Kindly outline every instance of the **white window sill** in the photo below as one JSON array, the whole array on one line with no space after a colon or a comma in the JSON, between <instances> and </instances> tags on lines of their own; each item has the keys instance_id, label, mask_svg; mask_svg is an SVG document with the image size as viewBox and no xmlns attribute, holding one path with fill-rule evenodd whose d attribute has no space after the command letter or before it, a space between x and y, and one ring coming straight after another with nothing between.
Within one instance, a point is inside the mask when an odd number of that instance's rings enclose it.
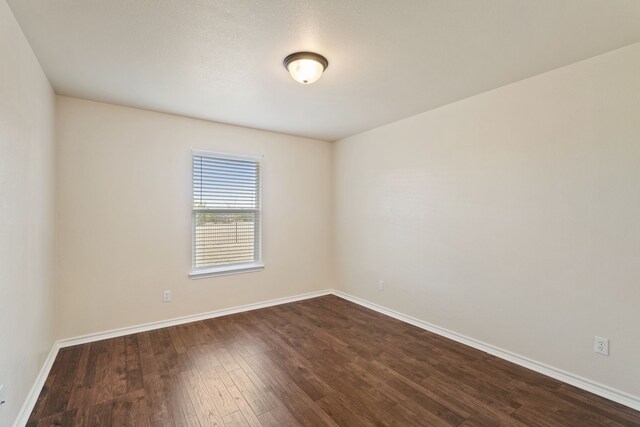
<instances>
[{"instance_id":1,"label":"white window sill","mask_svg":"<svg viewBox=\"0 0 640 427\"><path fill-rule=\"evenodd\" d=\"M219 276L237 274L260 271L264 269L264 264L261 262L253 262L253 263L230 265L197 269L192 270L189 274L189 278L193 279L197 279L215 276Z\"/></svg>"}]
</instances>

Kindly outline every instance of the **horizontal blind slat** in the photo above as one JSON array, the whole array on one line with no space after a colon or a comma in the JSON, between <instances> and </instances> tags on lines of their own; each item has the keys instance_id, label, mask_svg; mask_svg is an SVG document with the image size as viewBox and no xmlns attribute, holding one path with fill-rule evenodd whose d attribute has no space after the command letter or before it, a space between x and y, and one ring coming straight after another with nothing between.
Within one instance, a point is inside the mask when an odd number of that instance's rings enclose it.
<instances>
[{"instance_id":1,"label":"horizontal blind slat","mask_svg":"<svg viewBox=\"0 0 640 427\"><path fill-rule=\"evenodd\" d=\"M239 167L253 167L255 168L258 163L254 160L248 160L234 159L221 157L205 156L201 156L197 155L193 156L193 160L194 164L201 164L205 165L212 164L220 164L233 165Z\"/></svg>"},{"instance_id":2,"label":"horizontal blind slat","mask_svg":"<svg viewBox=\"0 0 640 427\"><path fill-rule=\"evenodd\" d=\"M253 171L245 173L241 173L233 172L225 170L221 171L215 170L202 170L196 169L195 172L198 176L199 179L201 175L203 179L205 178L216 179L222 177L228 177L229 180L253 180L256 173L256 171Z\"/></svg>"}]
</instances>

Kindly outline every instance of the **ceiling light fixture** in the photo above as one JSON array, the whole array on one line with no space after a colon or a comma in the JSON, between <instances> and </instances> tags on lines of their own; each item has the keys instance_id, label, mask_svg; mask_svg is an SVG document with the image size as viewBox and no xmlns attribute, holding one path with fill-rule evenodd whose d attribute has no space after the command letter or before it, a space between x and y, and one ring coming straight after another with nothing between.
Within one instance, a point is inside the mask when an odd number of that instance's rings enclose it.
<instances>
[{"instance_id":1,"label":"ceiling light fixture","mask_svg":"<svg viewBox=\"0 0 640 427\"><path fill-rule=\"evenodd\" d=\"M321 76L323 72L328 66L328 62L326 58L321 55L311 52L297 52L289 55L284 59L283 64L290 74L293 79L303 84L309 84L318 80Z\"/></svg>"}]
</instances>

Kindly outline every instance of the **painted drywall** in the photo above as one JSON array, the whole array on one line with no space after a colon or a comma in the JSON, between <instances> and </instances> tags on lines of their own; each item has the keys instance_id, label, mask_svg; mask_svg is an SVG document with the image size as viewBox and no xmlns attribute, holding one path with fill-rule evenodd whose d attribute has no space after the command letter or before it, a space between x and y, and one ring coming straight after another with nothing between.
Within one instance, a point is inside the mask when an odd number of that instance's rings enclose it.
<instances>
[{"instance_id":1,"label":"painted drywall","mask_svg":"<svg viewBox=\"0 0 640 427\"><path fill-rule=\"evenodd\" d=\"M54 95L49 83L5 0L0 0L0 384L4 385L6 403L0 406L0 426L7 426L13 423L53 344L54 228Z\"/></svg>"},{"instance_id":2,"label":"painted drywall","mask_svg":"<svg viewBox=\"0 0 640 427\"><path fill-rule=\"evenodd\" d=\"M636 396L640 396L640 222L640 44L636 44L336 142L334 154L336 275L341 289L353 295ZM594 335L610 338L611 356L594 354ZM386 281L384 291L378 290L378 279Z\"/></svg>"},{"instance_id":3,"label":"painted drywall","mask_svg":"<svg viewBox=\"0 0 640 427\"><path fill-rule=\"evenodd\" d=\"M65 97L57 97L57 229L59 236L57 247L58 270L56 293L57 320L56 333L59 339L200 313L324 289L333 283L331 248L331 143ZM191 265L192 148L234 154L262 156L263 250L264 271L193 280L188 278ZM162 290L172 290L172 302L163 303Z\"/></svg>"}]
</instances>

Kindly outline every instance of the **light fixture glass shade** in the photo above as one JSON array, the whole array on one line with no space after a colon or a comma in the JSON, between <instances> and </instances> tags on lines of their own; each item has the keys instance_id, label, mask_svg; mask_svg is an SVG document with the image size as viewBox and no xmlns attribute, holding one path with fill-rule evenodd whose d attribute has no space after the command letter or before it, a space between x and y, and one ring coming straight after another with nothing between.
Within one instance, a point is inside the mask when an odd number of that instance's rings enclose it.
<instances>
[{"instance_id":1,"label":"light fixture glass shade","mask_svg":"<svg viewBox=\"0 0 640 427\"><path fill-rule=\"evenodd\" d=\"M286 57L284 61L285 66L289 72L293 79L303 84L309 84L318 80L328 65L328 61L320 55L310 52L297 52Z\"/></svg>"}]
</instances>

